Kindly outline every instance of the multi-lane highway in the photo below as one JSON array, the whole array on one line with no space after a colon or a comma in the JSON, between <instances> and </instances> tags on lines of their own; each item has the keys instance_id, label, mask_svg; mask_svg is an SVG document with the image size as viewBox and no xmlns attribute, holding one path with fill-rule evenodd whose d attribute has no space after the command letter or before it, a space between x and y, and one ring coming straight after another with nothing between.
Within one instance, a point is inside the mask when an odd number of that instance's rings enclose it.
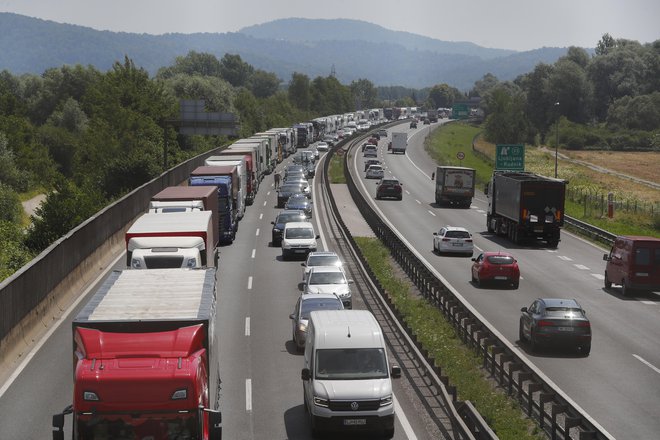
<instances>
[{"instance_id":1,"label":"multi-lane highway","mask_svg":"<svg viewBox=\"0 0 660 440\"><path fill-rule=\"evenodd\" d=\"M429 130L428 126L412 129L405 125L398 125L396 130L409 132L409 146L406 156L388 154L383 140L378 157L386 167L385 176L394 176L403 183L404 197L402 201L375 201L375 181L364 179L362 154L356 154L350 164L351 172L360 178L358 185L381 215L468 301L498 330L512 343L518 345L526 356L579 405L616 438L656 438L660 428L658 413L660 393L660 342L657 337L660 326L660 297L655 295L626 298L603 288L603 250L573 235L563 232L561 242L557 249L521 247L486 232L485 220L487 204L485 196L479 190L469 210L437 207L434 202L434 182L429 179L436 166L423 149L423 140ZM591 355L587 357L557 350L547 350L537 354L530 353L527 345L518 341L518 322L521 307L529 306L536 297L567 297L577 299L586 310L592 324L593 342ZM477 288L470 280L470 258L437 255L432 252L432 233L444 225L463 226L473 233L476 255L481 251L506 250L517 256L522 276L519 289L493 288Z\"/></svg>"}]
</instances>

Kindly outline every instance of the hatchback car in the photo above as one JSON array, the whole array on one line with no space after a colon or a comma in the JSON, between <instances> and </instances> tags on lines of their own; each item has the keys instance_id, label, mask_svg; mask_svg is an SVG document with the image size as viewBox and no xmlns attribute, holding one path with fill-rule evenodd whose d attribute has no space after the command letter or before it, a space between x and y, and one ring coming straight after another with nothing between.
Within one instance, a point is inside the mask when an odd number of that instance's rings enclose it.
<instances>
[{"instance_id":1,"label":"hatchback car","mask_svg":"<svg viewBox=\"0 0 660 440\"><path fill-rule=\"evenodd\" d=\"M275 220L270 223L273 225L272 232L272 246L281 246L282 235L285 225L290 222L303 222L308 220L304 212L299 210L284 210L280 211Z\"/></svg>"},{"instance_id":2,"label":"hatchback car","mask_svg":"<svg viewBox=\"0 0 660 440\"><path fill-rule=\"evenodd\" d=\"M416 120L412 120L410 123L409 128L417 128L417 122Z\"/></svg>"},{"instance_id":3,"label":"hatchback car","mask_svg":"<svg viewBox=\"0 0 660 440\"><path fill-rule=\"evenodd\" d=\"M315 232L312 222L290 222L285 225L282 237L281 247L282 251L282 259L285 260L291 256L300 256L306 258L309 253L317 250L317 239L320 237Z\"/></svg>"},{"instance_id":4,"label":"hatchback car","mask_svg":"<svg viewBox=\"0 0 660 440\"><path fill-rule=\"evenodd\" d=\"M521 308L521 315L519 323L519 340L524 341L529 341L532 351L536 351L538 347L551 345L562 346L568 346L579 349L584 356L590 354L592 337L590 322L586 315L584 310L576 300L572 299L544 298L538 298L528 307Z\"/></svg>"},{"instance_id":5,"label":"hatchback car","mask_svg":"<svg viewBox=\"0 0 660 440\"><path fill-rule=\"evenodd\" d=\"M307 331L307 327L310 313L316 310L340 310L344 309L343 304L337 295L333 294L303 294L300 295L293 312L289 317L292 321L292 338L298 352L304 349Z\"/></svg>"},{"instance_id":6,"label":"hatchback car","mask_svg":"<svg viewBox=\"0 0 660 440\"><path fill-rule=\"evenodd\" d=\"M335 252L327 251L318 251L316 252L311 252L308 256L306 261L300 264L303 268L302 278L303 284L306 280L308 274L312 267L319 266L332 266L343 267L343 263Z\"/></svg>"},{"instance_id":7,"label":"hatchback car","mask_svg":"<svg viewBox=\"0 0 660 440\"><path fill-rule=\"evenodd\" d=\"M515 289L519 288L520 271L516 260L511 254L504 252L483 252L477 257L472 259L473 263L471 270L472 281L480 287L486 281L492 281L499 282L511 285Z\"/></svg>"},{"instance_id":8,"label":"hatchback car","mask_svg":"<svg viewBox=\"0 0 660 440\"><path fill-rule=\"evenodd\" d=\"M303 194L309 198L311 198L311 188L308 181L305 177L295 174L287 176L282 184L283 186L288 184L301 185Z\"/></svg>"},{"instance_id":9,"label":"hatchback car","mask_svg":"<svg viewBox=\"0 0 660 440\"><path fill-rule=\"evenodd\" d=\"M300 164L290 164L285 168L284 172L284 176L285 178L290 174L300 173L303 174L306 172L304 166Z\"/></svg>"},{"instance_id":10,"label":"hatchback car","mask_svg":"<svg viewBox=\"0 0 660 440\"><path fill-rule=\"evenodd\" d=\"M398 200L402 200L402 184L396 179L382 179L377 183L376 198L378 200L385 198L394 198Z\"/></svg>"},{"instance_id":11,"label":"hatchback car","mask_svg":"<svg viewBox=\"0 0 660 440\"><path fill-rule=\"evenodd\" d=\"M298 210L303 211L305 215L308 219L312 217L312 212L313 204L307 196L302 195L298 194L294 194L288 199L285 205L285 209L290 210Z\"/></svg>"},{"instance_id":12,"label":"hatchback car","mask_svg":"<svg viewBox=\"0 0 660 440\"><path fill-rule=\"evenodd\" d=\"M364 148L363 153L363 157L377 157L378 151L377 146L372 144L367 144Z\"/></svg>"},{"instance_id":13,"label":"hatchback car","mask_svg":"<svg viewBox=\"0 0 660 440\"><path fill-rule=\"evenodd\" d=\"M377 159L365 159L364 162L364 171L366 172L368 169L370 165L379 165L382 163Z\"/></svg>"},{"instance_id":14,"label":"hatchback car","mask_svg":"<svg viewBox=\"0 0 660 440\"><path fill-rule=\"evenodd\" d=\"M352 308L352 295L349 285L353 284L353 280L347 279L342 267L332 266L314 266L310 270L305 283L304 292L308 294L315 294L319 293L332 294L336 294L342 301L345 308Z\"/></svg>"},{"instance_id":15,"label":"hatchback car","mask_svg":"<svg viewBox=\"0 0 660 440\"><path fill-rule=\"evenodd\" d=\"M294 183L285 183L277 189L277 208L283 208L286 202L292 194L304 194L304 189L302 184Z\"/></svg>"},{"instance_id":16,"label":"hatchback car","mask_svg":"<svg viewBox=\"0 0 660 440\"><path fill-rule=\"evenodd\" d=\"M329 146L327 142L323 141L319 141L316 145L316 149L318 152L323 151L328 151Z\"/></svg>"},{"instance_id":17,"label":"hatchback car","mask_svg":"<svg viewBox=\"0 0 660 440\"><path fill-rule=\"evenodd\" d=\"M384 176L384 170L382 166L380 165L370 165L366 172L366 178L369 179L382 179Z\"/></svg>"},{"instance_id":18,"label":"hatchback car","mask_svg":"<svg viewBox=\"0 0 660 440\"><path fill-rule=\"evenodd\" d=\"M445 226L438 231L433 233L433 251L440 253L459 253L471 256L473 255L473 243L472 236L464 227Z\"/></svg>"}]
</instances>

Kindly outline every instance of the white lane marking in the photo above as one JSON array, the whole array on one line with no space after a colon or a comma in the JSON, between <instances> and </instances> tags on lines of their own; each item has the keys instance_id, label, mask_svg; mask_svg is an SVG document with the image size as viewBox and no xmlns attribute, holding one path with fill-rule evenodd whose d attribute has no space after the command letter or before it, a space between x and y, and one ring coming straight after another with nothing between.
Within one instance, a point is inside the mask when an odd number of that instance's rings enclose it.
<instances>
[{"instance_id":1,"label":"white lane marking","mask_svg":"<svg viewBox=\"0 0 660 440\"><path fill-rule=\"evenodd\" d=\"M552 249L546 249L546 252L552 253L556 253L558 252L555 248L554 250Z\"/></svg>"},{"instance_id":2,"label":"white lane marking","mask_svg":"<svg viewBox=\"0 0 660 440\"><path fill-rule=\"evenodd\" d=\"M593 273L590 275L597 279L603 281L604 279L604 275L602 274L595 274Z\"/></svg>"},{"instance_id":3,"label":"white lane marking","mask_svg":"<svg viewBox=\"0 0 660 440\"><path fill-rule=\"evenodd\" d=\"M571 258L567 256L562 256L560 255L557 257L565 261L573 261L572 258Z\"/></svg>"},{"instance_id":4,"label":"white lane marking","mask_svg":"<svg viewBox=\"0 0 660 440\"><path fill-rule=\"evenodd\" d=\"M98 276L71 305L62 315L59 319L55 320L54 323L50 328L31 350L26 354L22 361L6 381L0 388L0 399L23 371L37 353L48 341L52 335L68 317L87 296L88 294L100 281L117 263L120 259L125 258L125 252L122 252L112 263L107 266L107 270L101 272Z\"/></svg>"},{"instance_id":5,"label":"white lane marking","mask_svg":"<svg viewBox=\"0 0 660 440\"><path fill-rule=\"evenodd\" d=\"M260 220L263 219L263 213L261 213L259 217Z\"/></svg>"},{"instance_id":6,"label":"white lane marking","mask_svg":"<svg viewBox=\"0 0 660 440\"><path fill-rule=\"evenodd\" d=\"M253 277L251 276L249 276L248 280L248 284L247 289L250 290L252 289Z\"/></svg>"},{"instance_id":7,"label":"white lane marking","mask_svg":"<svg viewBox=\"0 0 660 440\"><path fill-rule=\"evenodd\" d=\"M657 302L645 300L640 300L640 302L646 305L655 305L656 303Z\"/></svg>"},{"instance_id":8,"label":"white lane marking","mask_svg":"<svg viewBox=\"0 0 660 440\"><path fill-rule=\"evenodd\" d=\"M258 227L256 230L256 236L259 236L260 230Z\"/></svg>"},{"instance_id":9,"label":"white lane marking","mask_svg":"<svg viewBox=\"0 0 660 440\"><path fill-rule=\"evenodd\" d=\"M245 387L246 395L246 411L251 412L252 410L252 388L251 379L246 379Z\"/></svg>"},{"instance_id":10,"label":"white lane marking","mask_svg":"<svg viewBox=\"0 0 660 440\"><path fill-rule=\"evenodd\" d=\"M476 245L473 244L474 248L478 250L480 252L484 252L484 250Z\"/></svg>"},{"instance_id":11,"label":"white lane marking","mask_svg":"<svg viewBox=\"0 0 660 440\"><path fill-rule=\"evenodd\" d=\"M313 217L317 219L318 230L318 234L321 240L322 250L326 251L328 248L327 242L325 236L324 229L319 216L319 210L318 203L313 203ZM312 185L312 200L318 200L317 196L316 187L315 185ZM315 174L316 174L320 165L320 161L317 161L315 169ZM355 156L355 161L357 161L357 156ZM354 163L357 164L357 162Z\"/></svg>"},{"instance_id":12,"label":"white lane marking","mask_svg":"<svg viewBox=\"0 0 660 440\"><path fill-rule=\"evenodd\" d=\"M271 193L271 191L268 191L267 194L268 197Z\"/></svg>"},{"instance_id":13,"label":"white lane marking","mask_svg":"<svg viewBox=\"0 0 660 440\"><path fill-rule=\"evenodd\" d=\"M436 216L436 214L429 210L430 211L426 211L429 212L432 216Z\"/></svg>"},{"instance_id":14,"label":"white lane marking","mask_svg":"<svg viewBox=\"0 0 660 440\"><path fill-rule=\"evenodd\" d=\"M246 317L245 320L245 336L250 336L250 317Z\"/></svg>"},{"instance_id":15,"label":"white lane marking","mask_svg":"<svg viewBox=\"0 0 660 440\"><path fill-rule=\"evenodd\" d=\"M403 410L399 404L398 401L393 393L393 401L395 409L396 416L406 434L406 438L409 440L418 440Z\"/></svg>"},{"instance_id":16,"label":"white lane marking","mask_svg":"<svg viewBox=\"0 0 660 440\"><path fill-rule=\"evenodd\" d=\"M590 270L590 268L586 266L579 264L574 264L574 265L577 269L584 270Z\"/></svg>"},{"instance_id":17,"label":"white lane marking","mask_svg":"<svg viewBox=\"0 0 660 440\"><path fill-rule=\"evenodd\" d=\"M634 357L652 369L657 373L660 374L660 369L644 359L642 357L635 354L633 354L633 358Z\"/></svg>"},{"instance_id":18,"label":"white lane marking","mask_svg":"<svg viewBox=\"0 0 660 440\"><path fill-rule=\"evenodd\" d=\"M486 211L481 209L477 209L477 212L481 213L485 213Z\"/></svg>"},{"instance_id":19,"label":"white lane marking","mask_svg":"<svg viewBox=\"0 0 660 440\"><path fill-rule=\"evenodd\" d=\"M409 195L410 195L410 192L407 190L405 190L405 193Z\"/></svg>"},{"instance_id":20,"label":"white lane marking","mask_svg":"<svg viewBox=\"0 0 660 440\"><path fill-rule=\"evenodd\" d=\"M415 199L416 202L421 205L421 202L419 200Z\"/></svg>"},{"instance_id":21,"label":"white lane marking","mask_svg":"<svg viewBox=\"0 0 660 440\"><path fill-rule=\"evenodd\" d=\"M251 254L251 258L253 259L255 258L256 250L257 249L253 249Z\"/></svg>"},{"instance_id":22,"label":"white lane marking","mask_svg":"<svg viewBox=\"0 0 660 440\"><path fill-rule=\"evenodd\" d=\"M264 201L263 206L266 206L267 205L267 201Z\"/></svg>"}]
</instances>

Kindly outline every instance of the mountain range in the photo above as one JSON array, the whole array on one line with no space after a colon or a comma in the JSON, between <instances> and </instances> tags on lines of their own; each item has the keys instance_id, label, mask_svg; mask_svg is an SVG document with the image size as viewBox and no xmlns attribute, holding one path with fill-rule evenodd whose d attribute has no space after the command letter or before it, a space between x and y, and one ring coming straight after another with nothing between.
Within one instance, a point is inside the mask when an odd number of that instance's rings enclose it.
<instances>
[{"instance_id":1,"label":"mountain range","mask_svg":"<svg viewBox=\"0 0 660 440\"><path fill-rule=\"evenodd\" d=\"M344 85L361 78L368 79L378 86L401 86L419 88L445 83L462 90L468 90L488 72L503 80L511 80L519 75L530 71L540 62L551 64L566 53L567 48L543 48L522 52L503 49L485 48L469 42L447 42L407 32L393 31L367 22L344 19L310 19L294 18L277 20L244 28L234 33L208 33L155 35L95 30L87 27L58 23L11 13L0 13L0 70L7 70L14 74L30 73L41 74L46 69L67 64L91 65L103 71L109 69L115 61L123 61L125 55L154 75L159 68L172 65L177 56L184 56L191 50L210 53L221 59L227 53L237 54L256 68L275 73L286 84L294 71L303 73L312 78L333 73Z\"/></svg>"}]
</instances>

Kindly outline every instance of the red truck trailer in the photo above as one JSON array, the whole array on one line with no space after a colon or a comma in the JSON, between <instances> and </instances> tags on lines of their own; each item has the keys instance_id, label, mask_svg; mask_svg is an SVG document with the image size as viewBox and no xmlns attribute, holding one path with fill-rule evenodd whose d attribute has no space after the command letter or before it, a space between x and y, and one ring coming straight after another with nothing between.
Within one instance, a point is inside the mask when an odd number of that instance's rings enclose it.
<instances>
[{"instance_id":1,"label":"red truck trailer","mask_svg":"<svg viewBox=\"0 0 660 440\"><path fill-rule=\"evenodd\" d=\"M179 438L199 440L220 440L222 436L221 417L219 409L219 380L218 341L215 335L216 303L215 269L156 269L148 271L116 271L111 274L79 313L72 323L73 403L61 413L53 416L53 440L64 440L64 415L73 414L72 438L76 440L133 438L159 440Z\"/></svg>"}]
</instances>

